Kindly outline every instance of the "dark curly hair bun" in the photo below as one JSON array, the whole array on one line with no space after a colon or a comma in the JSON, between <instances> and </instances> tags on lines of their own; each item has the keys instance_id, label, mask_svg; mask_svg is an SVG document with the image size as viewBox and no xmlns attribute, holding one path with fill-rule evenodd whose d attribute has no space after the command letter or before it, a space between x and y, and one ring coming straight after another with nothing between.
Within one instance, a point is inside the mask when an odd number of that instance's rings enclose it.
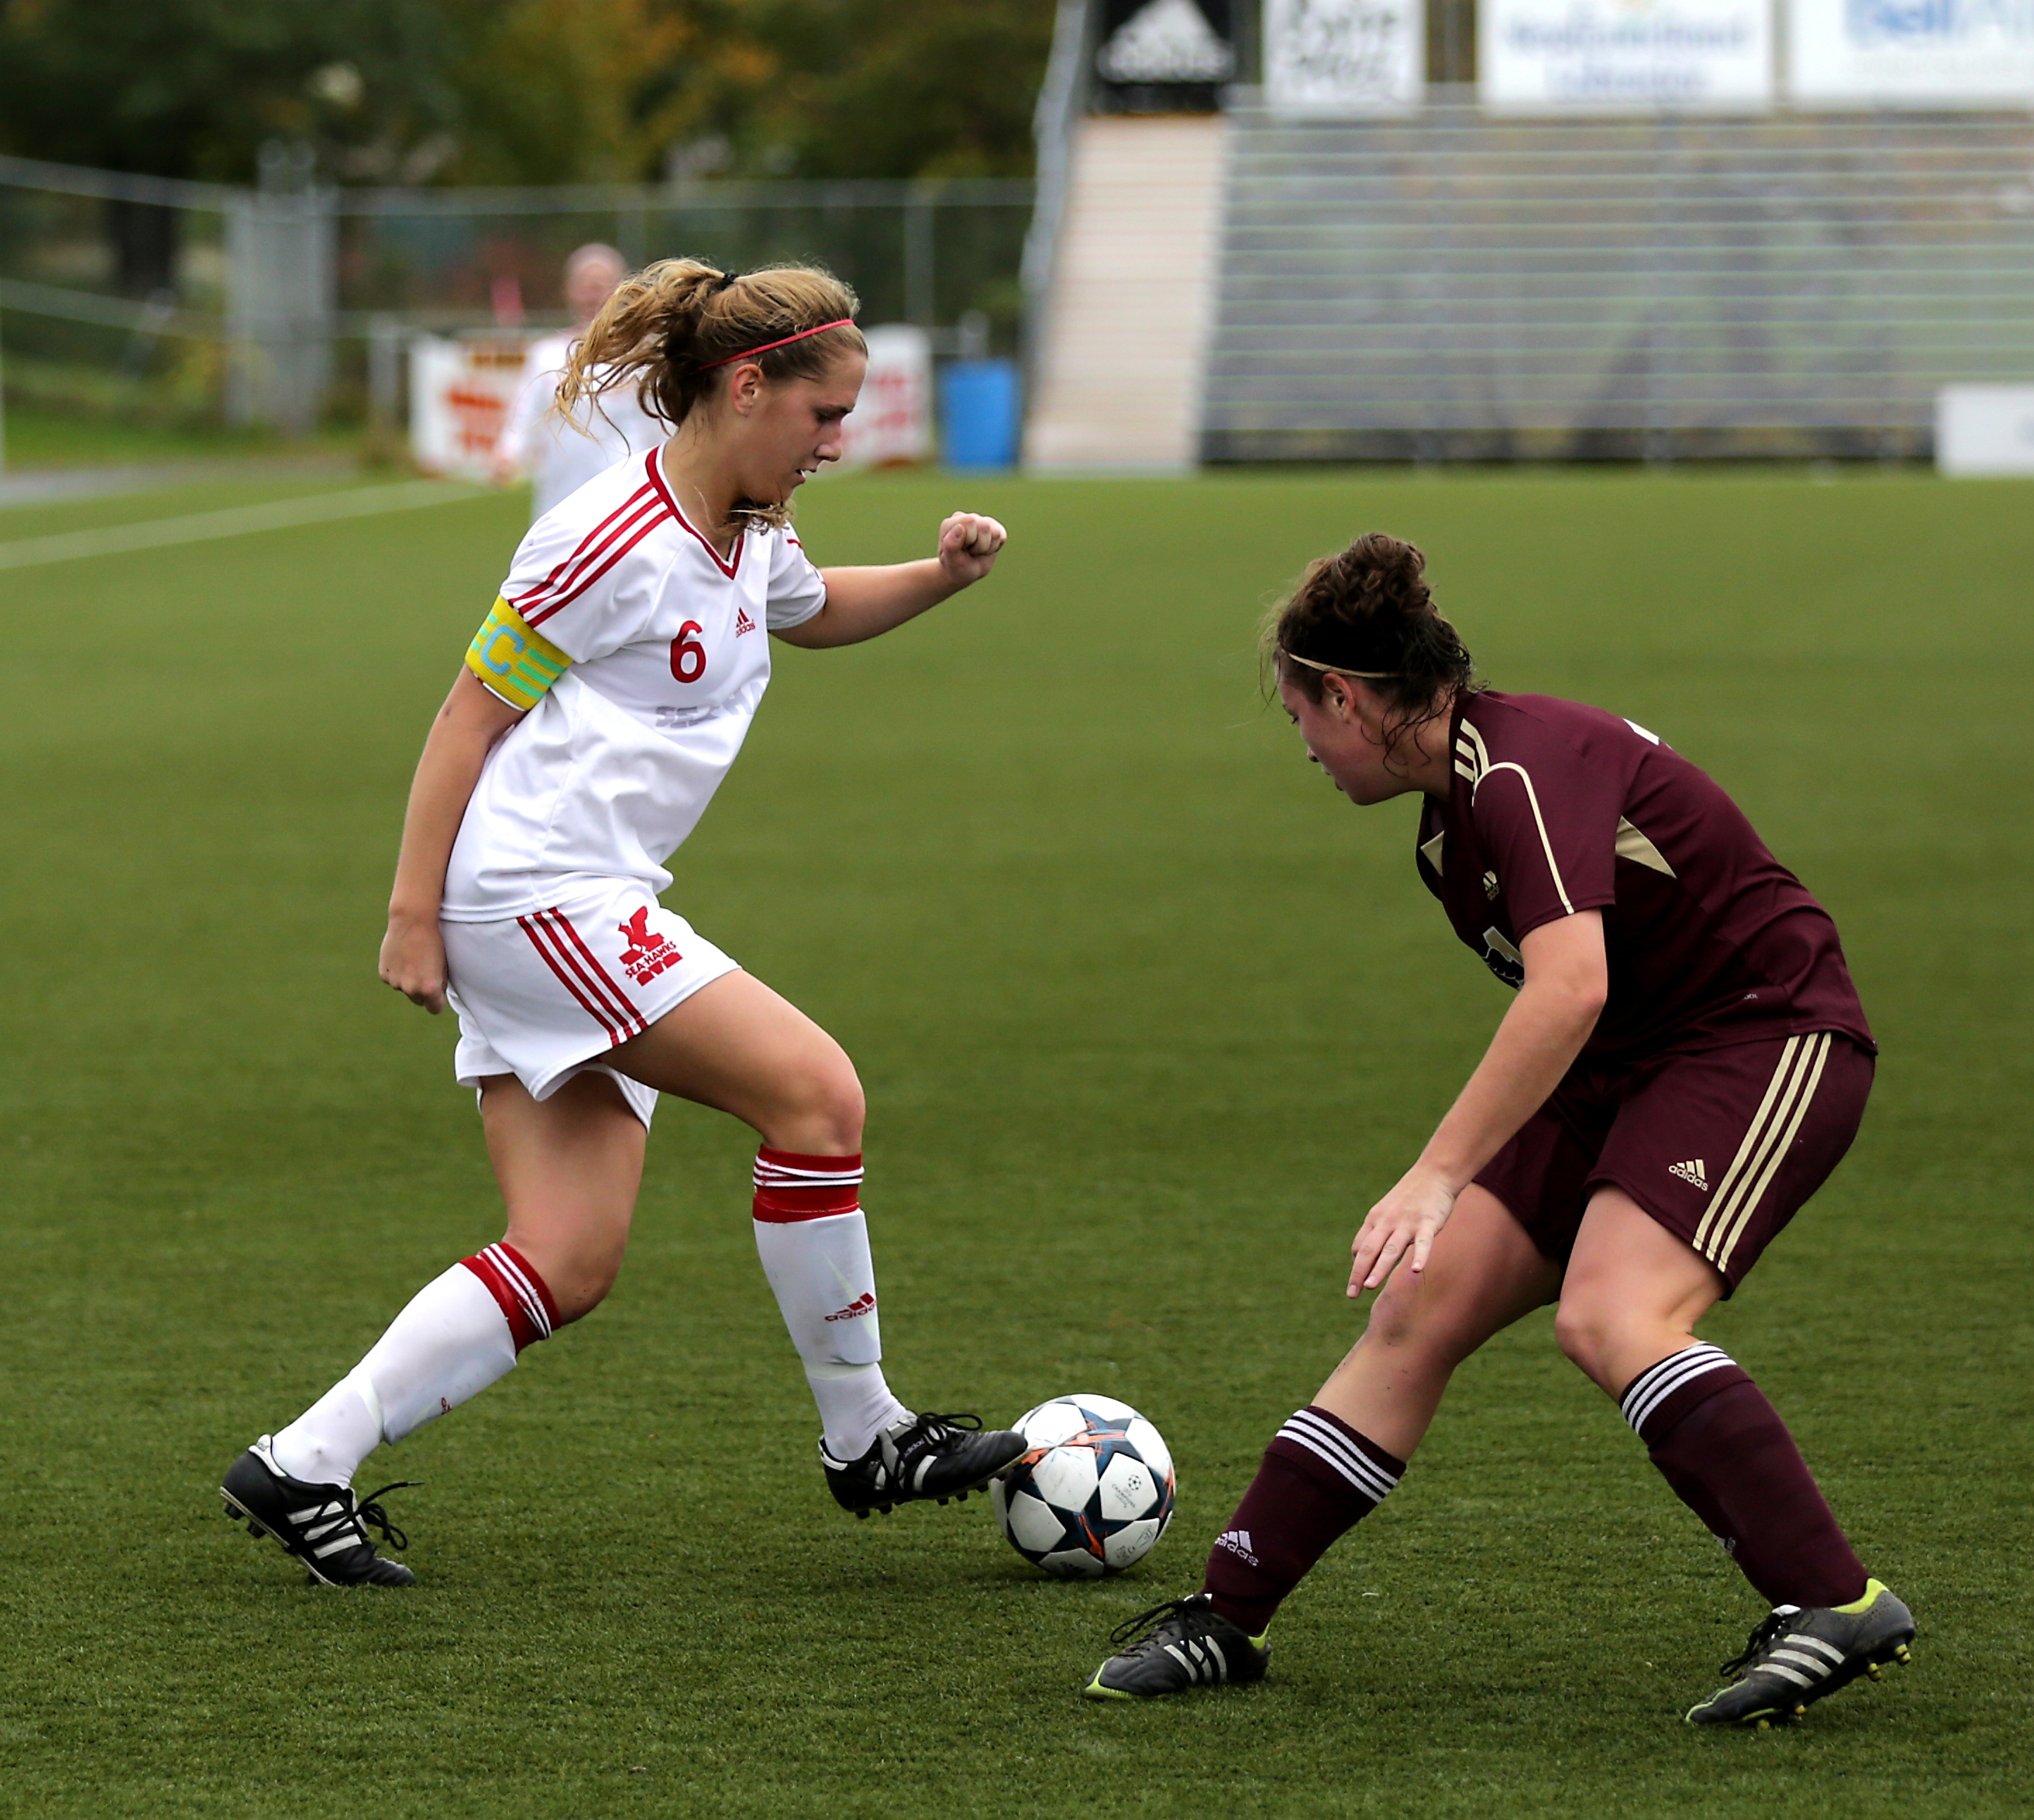
<instances>
[{"instance_id":1,"label":"dark curly hair bun","mask_svg":"<svg viewBox=\"0 0 2034 1820\"><path fill-rule=\"evenodd\" d=\"M1392 709L1391 743L1436 716L1455 695L1474 690L1473 662L1452 625L1436 611L1424 575L1426 558L1416 545L1381 532L1371 532L1309 566L1293 593L1267 622L1263 643L1273 684L1289 683L1312 702L1321 701L1326 677L1315 664L1364 676Z\"/></svg>"}]
</instances>

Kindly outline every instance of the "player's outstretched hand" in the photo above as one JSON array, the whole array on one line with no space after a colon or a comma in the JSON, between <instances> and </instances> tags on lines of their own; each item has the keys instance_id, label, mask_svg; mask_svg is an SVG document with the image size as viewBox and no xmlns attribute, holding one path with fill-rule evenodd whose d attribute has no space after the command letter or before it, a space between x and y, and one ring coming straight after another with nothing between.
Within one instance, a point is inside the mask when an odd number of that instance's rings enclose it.
<instances>
[{"instance_id":1,"label":"player's outstretched hand","mask_svg":"<svg viewBox=\"0 0 2034 1820\"><path fill-rule=\"evenodd\" d=\"M960 586L967 586L983 578L992 570L996 555L1008 538L1004 527L993 519L973 513L958 512L947 517L940 528L937 558L947 578Z\"/></svg>"},{"instance_id":2,"label":"player's outstretched hand","mask_svg":"<svg viewBox=\"0 0 2034 1820\"><path fill-rule=\"evenodd\" d=\"M392 918L381 949L379 972L381 980L434 1015L445 1009L446 962L441 937L435 924Z\"/></svg>"},{"instance_id":3,"label":"player's outstretched hand","mask_svg":"<svg viewBox=\"0 0 2034 1820\"><path fill-rule=\"evenodd\" d=\"M1409 1255L1410 1268L1416 1275L1424 1269L1433 1241L1450 1215L1459 1191L1417 1168L1409 1172L1370 1211L1352 1244L1353 1264L1347 1293L1350 1298L1383 1286L1402 1258Z\"/></svg>"}]
</instances>

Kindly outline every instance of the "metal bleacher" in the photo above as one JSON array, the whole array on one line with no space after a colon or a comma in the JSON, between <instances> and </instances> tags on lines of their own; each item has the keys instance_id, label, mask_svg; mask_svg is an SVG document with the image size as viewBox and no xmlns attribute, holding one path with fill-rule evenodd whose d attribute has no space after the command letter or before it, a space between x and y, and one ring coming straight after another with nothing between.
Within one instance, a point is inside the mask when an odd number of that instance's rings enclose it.
<instances>
[{"instance_id":1,"label":"metal bleacher","mask_svg":"<svg viewBox=\"0 0 2034 1820\"><path fill-rule=\"evenodd\" d=\"M1949 381L2025 381L2034 371L2034 118L2025 114L1779 114L1756 117L1508 118L1443 101L1402 118L1311 122L1275 120L1244 94L1229 107L1229 163L1200 425L1203 460L1919 456L1930 450L1935 388Z\"/></svg>"}]
</instances>

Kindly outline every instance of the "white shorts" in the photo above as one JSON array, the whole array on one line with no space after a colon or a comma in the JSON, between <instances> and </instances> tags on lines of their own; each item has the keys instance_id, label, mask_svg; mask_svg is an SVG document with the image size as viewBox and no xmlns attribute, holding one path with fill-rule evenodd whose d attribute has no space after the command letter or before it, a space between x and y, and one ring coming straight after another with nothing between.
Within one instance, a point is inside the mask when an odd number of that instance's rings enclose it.
<instances>
[{"instance_id":1,"label":"white shorts","mask_svg":"<svg viewBox=\"0 0 2034 1820\"><path fill-rule=\"evenodd\" d=\"M454 1065L460 1084L476 1088L486 1077L513 1073L539 1102L573 1075L591 1070L615 1078L633 1111L648 1125L658 1095L599 1059L609 1050L637 1035L707 983L737 968L737 964L632 881L613 886L515 919L494 922L442 922L452 1002L461 1029Z\"/></svg>"}]
</instances>

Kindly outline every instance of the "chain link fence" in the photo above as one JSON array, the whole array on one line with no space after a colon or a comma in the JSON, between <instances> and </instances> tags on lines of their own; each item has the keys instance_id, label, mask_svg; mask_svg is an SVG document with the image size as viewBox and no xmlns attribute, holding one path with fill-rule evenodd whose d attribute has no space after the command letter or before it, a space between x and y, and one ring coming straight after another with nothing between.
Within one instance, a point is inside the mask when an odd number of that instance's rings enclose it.
<instances>
[{"instance_id":1,"label":"chain link fence","mask_svg":"<svg viewBox=\"0 0 2034 1820\"><path fill-rule=\"evenodd\" d=\"M1034 192L1025 181L705 182L481 190L337 189L319 185L301 151L268 147L255 189L153 179L0 157L0 324L9 395L24 403L182 421L271 425L301 433L328 416L395 421L401 409L402 346L417 333L533 331L566 323L557 293L565 255L589 241L614 244L631 264L684 253L739 269L782 260L823 264L858 290L865 323L913 323L944 354L1008 352L1017 346L1023 310L1019 268Z\"/></svg>"}]
</instances>

